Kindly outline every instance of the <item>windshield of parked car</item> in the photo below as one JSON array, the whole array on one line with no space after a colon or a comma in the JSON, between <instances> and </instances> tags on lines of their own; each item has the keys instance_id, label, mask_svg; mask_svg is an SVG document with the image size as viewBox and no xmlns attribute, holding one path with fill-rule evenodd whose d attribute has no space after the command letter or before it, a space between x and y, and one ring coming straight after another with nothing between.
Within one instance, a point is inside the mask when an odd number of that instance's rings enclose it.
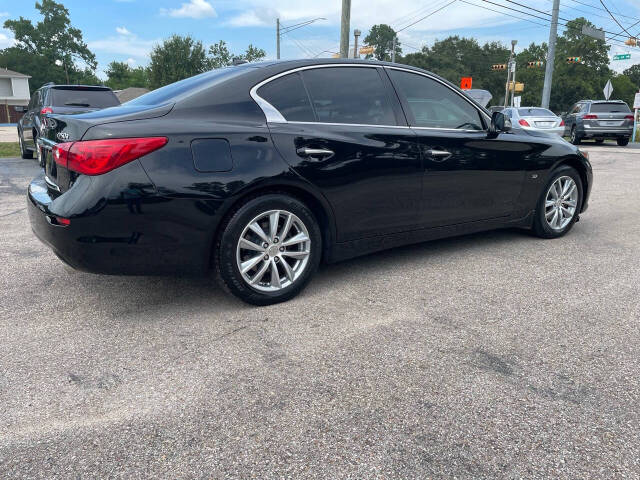
<instances>
[{"instance_id":1,"label":"windshield of parked car","mask_svg":"<svg viewBox=\"0 0 640 480\"><path fill-rule=\"evenodd\" d=\"M120 105L119 101L115 95L111 90L83 89L75 89L51 88L51 94L52 98L51 102L52 106L65 107L77 107L98 108L100 109Z\"/></svg>"},{"instance_id":2,"label":"windshield of parked car","mask_svg":"<svg viewBox=\"0 0 640 480\"><path fill-rule=\"evenodd\" d=\"M553 117L556 115L549 110L542 108L519 108L518 111L519 116L524 117L539 117L548 116Z\"/></svg>"},{"instance_id":3,"label":"windshield of parked car","mask_svg":"<svg viewBox=\"0 0 640 480\"><path fill-rule=\"evenodd\" d=\"M590 111L592 113L609 113L626 112L630 112L630 108L624 103L592 103Z\"/></svg>"}]
</instances>

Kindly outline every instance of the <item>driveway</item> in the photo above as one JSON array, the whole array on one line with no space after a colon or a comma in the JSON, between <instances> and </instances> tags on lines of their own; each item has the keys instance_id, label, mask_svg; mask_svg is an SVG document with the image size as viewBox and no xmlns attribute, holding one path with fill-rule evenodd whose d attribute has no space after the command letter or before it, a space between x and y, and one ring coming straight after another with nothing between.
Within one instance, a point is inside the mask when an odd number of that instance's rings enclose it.
<instances>
[{"instance_id":1,"label":"driveway","mask_svg":"<svg viewBox=\"0 0 640 480\"><path fill-rule=\"evenodd\" d=\"M287 303L263 308L249 307L224 294L209 278L109 277L70 271L31 234L25 209L25 188L37 169L33 160L0 159L0 183L0 478L332 478L608 478L639 478L640 469L640 149L588 146L595 172L591 206L568 236L557 240L540 240L518 231L498 231L406 247L324 267L301 296Z\"/></svg>"}]
</instances>

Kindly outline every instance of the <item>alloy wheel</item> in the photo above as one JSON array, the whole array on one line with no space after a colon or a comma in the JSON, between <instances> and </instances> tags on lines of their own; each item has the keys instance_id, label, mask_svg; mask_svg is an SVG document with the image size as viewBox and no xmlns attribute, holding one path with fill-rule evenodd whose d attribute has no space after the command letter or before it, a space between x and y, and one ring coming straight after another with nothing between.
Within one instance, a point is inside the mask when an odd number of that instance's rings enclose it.
<instances>
[{"instance_id":1,"label":"alloy wheel","mask_svg":"<svg viewBox=\"0 0 640 480\"><path fill-rule=\"evenodd\" d=\"M311 250L311 242L308 230L300 218L292 213L285 210L269 210L257 216L246 225L240 236L236 251L236 259L238 268L245 282L251 287L259 291L272 292L280 290L290 286L301 276L307 267Z\"/></svg>"},{"instance_id":2,"label":"alloy wheel","mask_svg":"<svg viewBox=\"0 0 640 480\"><path fill-rule=\"evenodd\" d=\"M574 216L577 208L578 196L578 191L576 183L570 176L561 176L554 181L547 192L545 199L545 219L550 228L556 231L561 231L570 223Z\"/></svg>"}]
</instances>

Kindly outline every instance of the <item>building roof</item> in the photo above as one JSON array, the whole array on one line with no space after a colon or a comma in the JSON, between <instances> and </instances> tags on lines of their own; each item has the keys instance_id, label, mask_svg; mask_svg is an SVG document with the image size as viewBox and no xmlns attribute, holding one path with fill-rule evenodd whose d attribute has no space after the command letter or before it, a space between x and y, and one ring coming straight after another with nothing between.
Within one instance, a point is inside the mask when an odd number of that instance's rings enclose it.
<instances>
[{"instance_id":1,"label":"building roof","mask_svg":"<svg viewBox=\"0 0 640 480\"><path fill-rule=\"evenodd\" d=\"M123 103L132 100L144 94L149 92L149 90L145 88L133 87L128 88L114 92L122 104Z\"/></svg>"},{"instance_id":2,"label":"building roof","mask_svg":"<svg viewBox=\"0 0 640 480\"><path fill-rule=\"evenodd\" d=\"M31 78L31 76L27 75L17 72L9 70L4 68L0 68L0 77L4 77L25 78Z\"/></svg>"}]
</instances>

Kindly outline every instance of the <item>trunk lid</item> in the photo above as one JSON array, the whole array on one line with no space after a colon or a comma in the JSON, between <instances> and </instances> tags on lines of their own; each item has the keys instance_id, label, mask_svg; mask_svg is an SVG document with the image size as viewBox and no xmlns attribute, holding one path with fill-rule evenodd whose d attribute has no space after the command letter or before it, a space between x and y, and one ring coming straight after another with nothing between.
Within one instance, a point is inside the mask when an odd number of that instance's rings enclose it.
<instances>
[{"instance_id":1,"label":"trunk lid","mask_svg":"<svg viewBox=\"0 0 640 480\"><path fill-rule=\"evenodd\" d=\"M543 116L541 117L522 117L533 127L541 129L547 129L554 128L560 125L562 119L555 117Z\"/></svg>"},{"instance_id":2,"label":"trunk lid","mask_svg":"<svg viewBox=\"0 0 640 480\"><path fill-rule=\"evenodd\" d=\"M45 180L52 195L58 195L68 190L77 178L77 174L57 164L53 157L52 150L55 144L80 141L89 128L97 125L125 121L141 120L163 116L170 112L173 107L172 103L159 106L133 105L125 105L73 115L67 115L54 113L46 116L46 122L40 138L44 160Z\"/></svg>"}]
</instances>

